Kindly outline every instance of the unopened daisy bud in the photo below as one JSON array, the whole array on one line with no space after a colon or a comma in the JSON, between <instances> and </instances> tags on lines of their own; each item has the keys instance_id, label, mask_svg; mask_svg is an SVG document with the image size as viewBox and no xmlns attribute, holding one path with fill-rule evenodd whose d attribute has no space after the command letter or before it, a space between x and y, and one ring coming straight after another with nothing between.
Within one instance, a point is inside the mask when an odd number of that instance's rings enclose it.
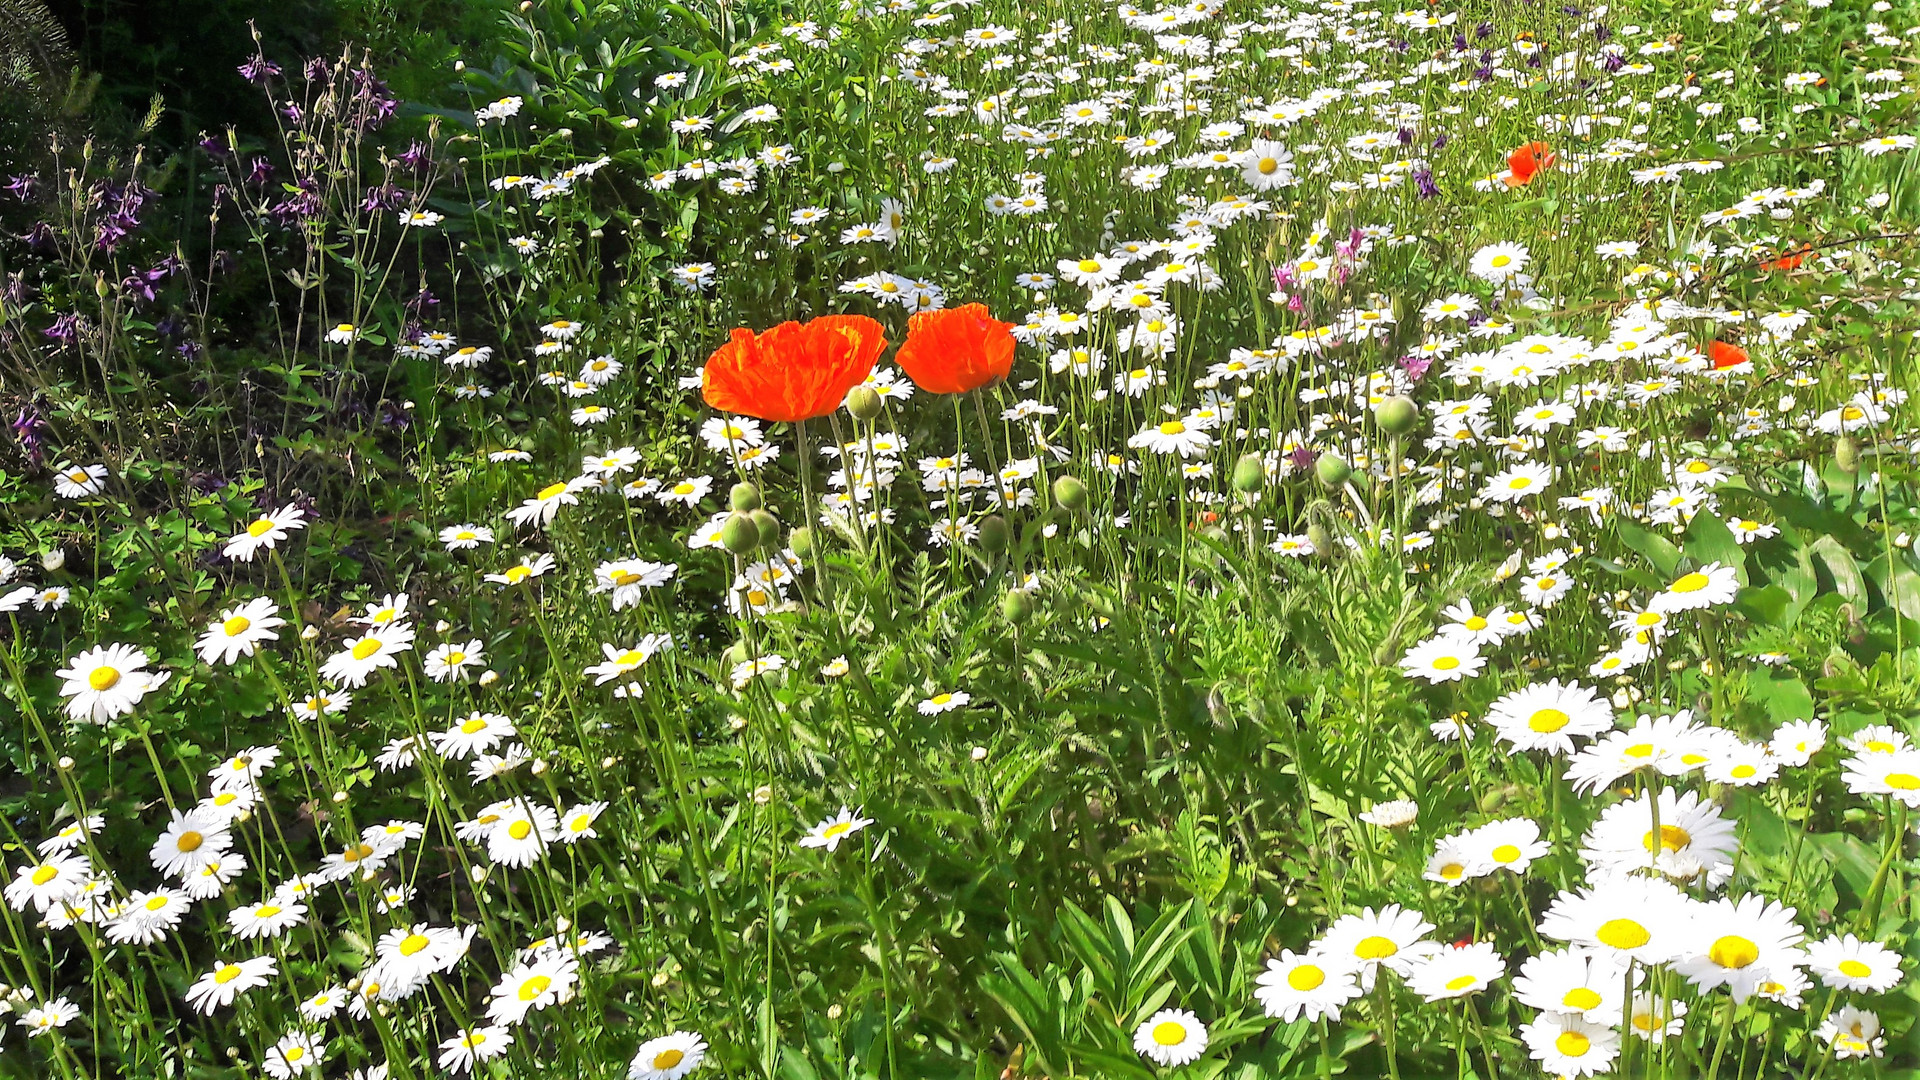
<instances>
[{"instance_id":1,"label":"unopened daisy bud","mask_svg":"<svg viewBox=\"0 0 1920 1080\"><path fill-rule=\"evenodd\" d=\"M499 680L500 676L496 670L488 669L480 675L478 682L480 686L491 686Z\"/></svg>"},{"instance_id":2,"label":"unopened daisy bud","mask_svg":"<svg viewBox=\"0 0 1920 1080\"><path fill-rule=\"evenodd\" d=\"M1834 462L1843 471L1849 473L1858 472L1861 449L1859 441L1850 436L1843 436L1836 440L1834 448Z\"/></svg>"},{"instance_id":3,"label":"unopened daisy bud","mask_svg":"<svg viewBox=\"0 0 1920 1080\"><path fill-rule=\"evenodd\" d=\"M67 558L63 547L56 546L43 553L40 560L43 569L49 572L57 572L64 568Z\"/></svg>"},{"instance_id":4,"label":"unopened daisy bud","mask_svg":"<svg viewBox=\"0 0 1920 1080\"><path fill-rule=\"evenodd\" d=\"M443 634L452 628L452 624L446 620L438 620L435 624L435 632Z\"/></svg>"},{"instance_id":5,"label":"unopened daisy bud","mask_svg":"<svg viewBox=\"0 0 1920 1080\"><path fill-rule=\"evenodd\" d=\"M1409 433L1417 424L1419 416L1417 407L1411 399L1403 395L1395 395L1385 399L1374 409L1374 418L1378 427L1389 435L1400 436Z\"/></svg>"},{"instance_id":6,"label":"unopened daisy bud","mask_svg":"<svg viewBox=\"0 0 1920 1080\"><path fill-rule=\"evenodd\" d=\"M303 641L311 642L318 639L320 633L318 627L312 624L308 624L302 628L300 635Z\"/></svg>"},{"instance_id":7,"label":"unopened daisy bud","mask_svg":"<svg viewBox=\"0 0 1920 1080\"><path fill-rule=\"evenodd\" d=\"M1627 688L1621 688L1614 691L1610 698L1611 704L1617 709L1626 709L1632 702Z\"/></svg>"},{"instance_id":8,"label":"unopened daisy bud","mask_svg":"<svg viewBox=\"0 0 1920 1080\"><path fill-rule=\"evenodd\" d=\"M774 547L779 541L783 527L776 516L764 509L751 511L750 518L757 529L760 546Z\"/></svg>"},{"instance_id":9,"label":"unopened daisy bud","mask_svg":"<svg viewBox=\"0 0 1920 1080\"><path fill-rule=\"evenodd\" d=\"M556 919L555 925L556 933L565 934L573 927L570 919L564 916L561 916Z\"/></svg>"},{"instance_id":10,"label":"unopened daisy bud","mask_svg":"<svg viewBox=\"0 0 1920 1080\"><path fill-rule=\"evenodd\" d=\"M1034 608L1032 599L1026 592L1014 591L1009 593L1002 599L1001 612L1007 622L1016 626L1023 624L1030 619Z\"/></svg>"},{"instance_id":11,"label":"unopened daisy bud","mask_svg":"<svg viewBox=\"0 0 1920 1080\"><path fill-rule=\"evenodd\" d=\"M349 798L347 791L337 791L331 794L331 801L337 804L344 804Z\"/></svg>"},{"instance_id":12,"label":"unopened daisy bud","mask_svg":"<svg viewBox=\"0 0 1920 1080\"><path fill-rule=\"evenodd\" d=\"M1052 493L1054 501L1066 510L1077 513L1085 509L1088 503L1088 492L1085 484L1075 477L1063 475L1055 479L1052 485Z\"/></svg>"},{"instance_id":13,"label":"unopened daisy bud","mask_svg":"<svg viewBox=\"0 0 1920 1080\"><path fill-rule=\"evenodd\" d=\"M836 1020L840 1019L844 1011L842 1007L838 1002L830 1005L827 1011L827 1015L830 1020Z\"/></svg>"},{"instance_id":14,"label":"unopened daisy bud","mask_svg":"<svg viewBox=\"0 0 1920 1080\"><path fill-rule=\"evenodd\" d=\"M1322 486L1330 490L1341 488L1353 474L1352 466L1341 456L1332 452L1324 452L1317 459L1315 465L1315 474Z\"/></svg>"},{"instance_id":15,"label":"unopened daisy bud","mask_svg":"<svg viewBox=\"0 0 1920 1080\"><path fill-rule=\"evenodd\" d=\"M802 526L791 530L788 540L788 545L796 555L804 558L812 555L814 547L812 530L808 527Z\"/></svg>"},{"instance_id":16,"label":"unopened daisy bud","mask_svg":"<svg viewBox=\"0 0 1920 1080\"><path fill-rule=\"evenodd\" d=\"M736 555L744 555L754 550L760 544L760 531L756 524L747 513L735 512L729 515L722 524L720 534L722 546L729 552Z\"/></svg>"},{"instance_id":17,"label":"unopened daisy bud","mask_svg":"<svg viewBox=\"0 0 1920 1080\"><path fill-rule=\"evenodd\" d=\"M1234 489L1245 494L1254 494L1261 491L1265 482L1265 470L1264 463L1260 455L1255 453L1248 453L1239 458L1232 471L1231 482Z\"/></svg>"},{"instance_id":18,"label":"unopened daisy bud","mask_svg":"<svg viewBox=\"0 0 1920 1080\"><path fill-rule=\"evenodd\" d=\"M666 971L661 971L655 973L650 982L655 989L663 988L668 984L670 977Z\"/></svg>"},{"instance_id":19,"label":"unopened daisy bud","mask_svg":"<svg viewBox=\"0 0 1920 1080\"><path fill-rule=\"evenodd\" d=\"M603 758L600 766L603 770L612 768L618 761L618 757L609 755Z\"/></svg>"},{"instance_id":20,"label":"unopened daisy bud","mask_svg":"<svg viewBox=\"0 0 1920 1080\"><path fill-rule=\"evenodd\" d=\"M748 725L748 721L745 716L735 715L730 718L729 725L731 729L736 732L744 730Z\"/></svg>"},{"instance_id":21,"label":"unopened daisy bud","mask_svg":"<svg viewBox=\"0 0 1920 1080\"><path fill-rule=\"evenodd\" d=\"M487 868L480 866L474 866L470 868L470 876L473 883L478 884L484 882L487 874Z\"/></svg>"},{"instance_id":22,"label":"unopened daisy bud","mask_svg":"<svg viewBox=\"0 0 1920 1080\"><path fill-rule=\"evenodd\" d=\"M1005 518L997 513L988 516L979 523L978 543L981 549L991 554L998 554L1006 550L1011 541L1011 529Z\"/></svg>"},{"instance_id":23,"label":"unopened daisy bud","mask_svg":"<svg viewBox=\"0 0 1920 1080\"><path fill-rule=\"evenodd\" d=\"M771 801L773 794L772 788L767 785L761 785L754 790L752 797L754 802L759 805L766 805Z\"/></svg>"},{"instance_id":24,"label":"unopened daisy bud","mask_svg":"<svg viewBox=\"0 0 1920 1080\"><path fill-rule=\"evenodd\" d=\"M747 513L761 508L763 503L758 486L745 481L734 484L730 491L729 498L730 509L737 512Z\"/></svg>"},{"instance_id":25,"label":"unopened daisy bud","mask_svg":"<svg viewBox=\"0 0 1920 1080\"><path fill-rule=\"evenodd\" d=\"M864 422L873 420L882 413L883 403L878 393L868 386L857 386L848 392L845 402L846 407L851 415L857 420Z\"/></svg>"},{"instance_id":26,"label":"unopened daisy bud","mask_svg":"<svg viewBox=\"0 0 1920 1080\"><path fill-rule=\"evenodd\" d=\"M530 766L531 775L538 776L544 775L548 770L550 766L545 759L536 759Z\"/></svg>"},{"instance_id":27,"label":"unopened daisy bud","mask_svg":"<svg viewBox=\"0 0 1920 1080\"><path fill-rule=\"evenodd\" d=\"M57 767L62 771L71 771L74 767L76 763L72 757L68 756L62 756L57 763Z\"/></svg>"}]
</instances>

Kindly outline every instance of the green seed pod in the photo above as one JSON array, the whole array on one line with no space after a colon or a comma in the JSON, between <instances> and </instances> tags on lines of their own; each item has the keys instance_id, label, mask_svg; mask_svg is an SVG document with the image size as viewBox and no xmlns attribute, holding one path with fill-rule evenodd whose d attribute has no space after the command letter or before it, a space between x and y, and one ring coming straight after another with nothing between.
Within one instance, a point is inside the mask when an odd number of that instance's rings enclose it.
<instances>
[{"instance_id":1,"label":"green seed pod","mask_svg":"<svg viewBox=\"0 0 1920 1080\"><path fill-rule=\"evenodd\" d=\"M1261 491L1265 482L1265 467L1261 456L1256 453L1247 453L1239 458L1233 469L1231 480L1234 489L1245 494L1254 494Z\"/></svg>"},{"instance_id":2,"label":"green seed pod","mask_svg":"<svg viewBox=\"0 0 1920 1080\"><path fill-rule=\"evenodd\" d=\"M1834 459L1837 466L1846 473L1854 473L1859 470L1861 451L1859 441L1850 436L1841 436L1834 444Z\"/></svg>"},{"instance_id":3,"label":"green seed pod","mask_svg":"<svg viewBox=\"0 0 1920 1080\"><path fill-rule=\"evenodd\" d=\"M760 541L760 533L756 524L748 514L739 512L730 514L721 525L720 536L722 545L729 552L736 555L745 555L756 548Z\"/></svg>"},{"instance_id":4,"label":"green seed pod","mask_svg":"<svg viewBox=\"0 0 1920 1080\"><path fill-rule=\"evenodd\" d=\"M814 546L814 539L812 529L803 526L794 528L789 535L788 545L795 554L804 558L811 556Z\"/></svg>"},{"instance_id":5,"label":"green seed pod","mask_svg":"<svg viewBox=\"0 0 1920 1080\"><path fill-rule=\"evenodd\" d=\"M1411 432L1417 424L1419 416L1417 407L1411 399L1397 394L1382 401L1374 410L1375 422L1380 429L1390 435L1400 436Z\"/></svg>"},{"instance_id":6,"label":"green seed pod","mask_svg":"<svg viewBox=\"0 0 1920 1080\"><path fill-rule=\"evenodd\" d=\"M1032 617L1034 605L1032 597L1025 592L1013 591L1004 596L1001 605L1002 616L1009 624L1018 625L1026 623Z\"/></svg>"},{"instance_id":7,"label":"green seed pod","mask_svg":"<svg viewBox=\"0 0 1920 1080\"><path fill-rule=\"evenodd\" d=\"M761 508L763 504L759 489L752 482L740 482L732 486L729 497L730 509L736 512L747 513Z\"/></svg>"},{"instance_id":8,"label":"green seed pod","mask_svg":"<svg viewBox=\"0 0 1920 1080\"><path fill-rule=\"evenodd\" d=\"M1337 490L1347 482L1353 473L1352 467L1344 457L1332 452L1325 452L1318 457L1315 464L1316 477L1322 486L1330 490Z\"/></svg>"},{"instance_id":9,"label":"green seed pod","mask_svg":"<svg viewBox=\"0 0 1920 1080\"><path fill-rule=\"evenodd\" d=\"M752 658L745 641L738 641L728 648L723 655L724 662L729 666L745 663Z\"/></svg>"},{"instance_id":10,"label":"green seed pod","mask_svg":"<svg viewBox=\"0 0 1920 1080\"><path fill-rule=\"evenodd\" d=\"M1002 515L995 514L989 516L980 522L978 538L979 548L991 554L1003 553L1008 547L1011 539L1011 529L1006 519Z\"/></svg>"},{"instance_id":11,"label":"green seed pod","mask_svg":"<svg viewBox=\"0 0 1920 1080\"><path fill-rule=\"evenodd\" d=\"M883 407L882 400L877 392L867 386L855 386L847 395L845 402L846 408L855 419L864 422L871 421L881 414Z\"/></svg>"},{"instance_id":12,"label":"green seed pod","mask_svg":"<svg viewBox=\"0 0 1920 1080\"><path fill-rule=\"evenodd\" d=\"M1089 498L1086 486L1075 477L1064 475L1055 479L1052 485L1053 500L1066 510L1077 513L1085 509L1088 504Z\"/></svg>"},{"instance_id":13,"label":"green seed pod","mask_svg":"<svg viewBox=\"0 0 1920 1080\"><path fill-rule=\"evenodd\" d=\"M779 543L783 527L779 520L770 511L760 509L751 512L749 516L752 523L758 529L758 542L760 546L771 547Z\"/></svg>"}]
</instances>

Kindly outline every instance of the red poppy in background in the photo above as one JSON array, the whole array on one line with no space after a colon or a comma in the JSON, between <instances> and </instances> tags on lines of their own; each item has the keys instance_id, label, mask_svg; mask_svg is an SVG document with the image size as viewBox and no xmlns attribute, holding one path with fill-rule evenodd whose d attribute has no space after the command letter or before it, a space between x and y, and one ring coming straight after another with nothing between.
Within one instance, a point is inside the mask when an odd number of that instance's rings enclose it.
<instances>
[{"instance_id":1,"label":"red poppy in background","mask_svg":"<svg viewBox=\"0 0 1920 1080\"><path fill-rule=\"evenodd\" d=\"M1707 354L1714 370L1722 370L1748 363L1750 359L1748 352L1744 348L1725 341L1715 340L1708 345Z\"/></svg>"},{"instance_id":2,"label":"red poppy in background","mask_svg":"<svg viewBox=\"0 0 1920 1080\"><path fill-rule=\"evenodd\" d=\"M874 319L859 315L828 315L804 323L788 321L756 335L746 328L733 329L730 340L711 355L702 374L702 392L706 403L717 410L775 422L795 422L830 414L842 404L849 390L863 382L887 344L883 326Z\"/></svg>"},{"instance_id":3,"label":"red poppy in background","mask_svg":"<svg viewBox=\"0 0 1920 1080\"><path fill-rule=\"evenodd\" d=\"M1511 175L1503 181L1510 187L1523 186L1531 182L1538 172L1553 167L1557 161L1557 156L1545 142L1534 141L1523 145L1513 151L1507 159Z\"/></svg>"},{"instance_id":4,"label":"red poppy in background","mask_svg":"<svg viewBox=\"0 0 1920 1080\"><path fill-rule=\"evenodd\" d=\"M1014 324L993 320L984 304L974 303L957 308L915 313L909 320L909 336L894 358L920 388L932 393L964 393L1008 376L1016 342L1010 332Z\"/></svg>"},{"instance_id":5,"label":"red poppy in background","mask_svg":"<svg viewBox=\"0 0 1920 1080\"><path fill-rule=\"evenodd\" d=\"M1811 245L1805 245L1796 250L1783 251L1778 258L1760 264L1760 269L1764 271L1790 271L1798 268L1804 260L1813 250Z\"/></svg>"}]
</instances>

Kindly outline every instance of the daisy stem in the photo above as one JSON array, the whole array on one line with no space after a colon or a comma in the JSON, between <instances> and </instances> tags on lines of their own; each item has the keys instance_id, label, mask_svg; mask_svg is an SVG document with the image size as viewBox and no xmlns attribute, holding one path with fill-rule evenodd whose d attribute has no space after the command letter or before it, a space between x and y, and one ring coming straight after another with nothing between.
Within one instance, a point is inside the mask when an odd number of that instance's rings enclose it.
<instances>
[{"instance_id":1,"label":"daisy stem","mask_svg":"<svg viewBox=\"0 0 1920 1080\"><path fill-rule=\"evenodd\" d=\"M1473 997L1470 995L1464 999L1464 1012L1471 1019L1477 1041L1480 1047L1490 1080L1498 1076L1498 1070L1485 1027L1479 1016Z\"/></svg>"},{"instance_id":2,"label":"daisy stem","mask_svg":"<svg viewBox=\"0 0 1920 1080\"><path fill-rule=\"evenodd\" d=\"M883 1001L886 1012L883 1028L886 1045L889 1080L899 1080L894 1032L895 1016L893 1002L892 968L890 960L891 930L885 923L874 892L873 853L869 850L866 854L861 895L866 904L875 935L875 950L882 981Z\"/></svg>"},{"instance_id":3,"label":"daisy stem","mask_svg":"<svg viewBox=\"0 0 1920 1080\"><path fill-rule=\"evenodd\" d=\"M1883 796L1883 819L1885 823L1884 852L1860 914L1857 932L1864 937L1872 937L1878 922L1880 909L1893 862L1901 850L1906 827L1906 807L1903 802L1896 813L1892 796Z\"/></svg>"},{"instance_id":4,"label":"daisy stem","mask_svg":"<svg viewBox=\"0 0 1920 1080\"><path fill-rule=\"evenodd\" d=\"M1397 1047L1396 1018L1390 981L1385 976L1379 977L1377 1000L1383 1020L1380 1031L1387 1060L1387 1070L1390 1080L1400 1080L1397 1058Z\"/></svg>"},{"instance_id":5,"label":"daisy stem","mask_svg":"<svg viewBox=\"0 0 1920 1080\"><path fill-rule=\"evenodd\" d=\"M1725 1004L1722 1020L1707 1074L1707 1080L1717 1080L1717 1076L1727 1040L1732 1029L1737 1005L1730 995Z\"/></svg>"}]
</instances>

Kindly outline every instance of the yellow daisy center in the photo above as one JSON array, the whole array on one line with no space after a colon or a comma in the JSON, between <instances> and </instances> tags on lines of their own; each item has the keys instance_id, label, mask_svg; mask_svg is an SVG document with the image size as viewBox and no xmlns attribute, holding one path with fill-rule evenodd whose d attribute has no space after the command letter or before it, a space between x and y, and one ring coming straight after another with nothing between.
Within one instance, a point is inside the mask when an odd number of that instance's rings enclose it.
<instances>
[{"instance_id":1,"label":"yellow daisy center","mask_svg":"<svg viewBox=\"0 0 1920 1080\"><path fill-rule=\"evenodd\" d=\"M1377 934L1365 938L1356 944L1353 955L1362 960L1379 960L1396 955L1399 947L1389 938Z\"/></svg>"},{"instance_id":2,"label":"yellow daisy center","mask_svg":"<svg viewBox=\"0 0 1920 1080\"><path fill-rule=\"evenodd\" d=\"M1640 923L1626 918L1615 918L1605 922L1596 930L1595 938L1602 944L1616 949L1627 950L1635 949L1645 945L1651 938L1650 931Z\"/></svg>"},{"instance_id":3,"label":"yellow daisy center","mask_svg":"<svg viewBox=\"0 0 1920 1080\"><path fill-rule=\"evenodd\" d=\"M1303 992L1310 991L1319 987L1325 982L1325 973L1322 968L1311 964L1303 964L1296 967L1288 973L1286 981L1291 989Z\"/></svg>"},{"instance_id":4,"label":"yellow daisy center","mask_svg":"<svg viewBox=\"0 0 1920 1080\"><path fill-rule=\"evenodd\" d=\"M1528 727L1533 731L1539 733L1551 733L1559 731L1571 722L1571 717L1563 711L1553 708L1543 708L1534 712L1528 719Z\"/></svg>"},{"instance_id":5,"label":"yellow daisy center","mask_svg":"<svg viewBox=\"0 0 1920 1080\"><path fill-rule=\"evenodd\" d=\"M1708 950L1708 957L1715 965L1732 969L1743 969L1755 963L1759 957L1759 947L1753 940L1737 935L1726 935L1717 939Z\"/></svg>"},{"instance_id":6,"label":"yellow daisy center","mask_svg":"<svg viewBox=\"0 0 1920 1080\"><path fill-rule=\"evenodd\" d=\"M1598 1007L1601 1003L1602 999L1599 993L1587 987L1577 987L1567 992L1563 997L1563 1004L1575 1011L1586 1011Z\"/></svg>"},{"instance_id":7,"label":"yellow daisy center","mask_svg":"<svg viewBox=\"0 0 1920 1080\"><path fill-rule=\"evenodd\" d=\"M114 687L120 680L122 676L118 669L108 666L101 666L89 674L88 679L89 686L96 691L105 691Z\"/></svg>"},{"instance_id":8,"label":"yellow daisy center","mask_svg":"<svg viewBox=\"0 0 1920 1080\"><path fill-rule=\"evenodd\" d=\"M1669 592L1690 593L1698 591L1704 588L1709 584L1711 579L1706 575L1696 571L1683 576L1674 582L1669 588Z\"/></svg>"}]
</instances>

